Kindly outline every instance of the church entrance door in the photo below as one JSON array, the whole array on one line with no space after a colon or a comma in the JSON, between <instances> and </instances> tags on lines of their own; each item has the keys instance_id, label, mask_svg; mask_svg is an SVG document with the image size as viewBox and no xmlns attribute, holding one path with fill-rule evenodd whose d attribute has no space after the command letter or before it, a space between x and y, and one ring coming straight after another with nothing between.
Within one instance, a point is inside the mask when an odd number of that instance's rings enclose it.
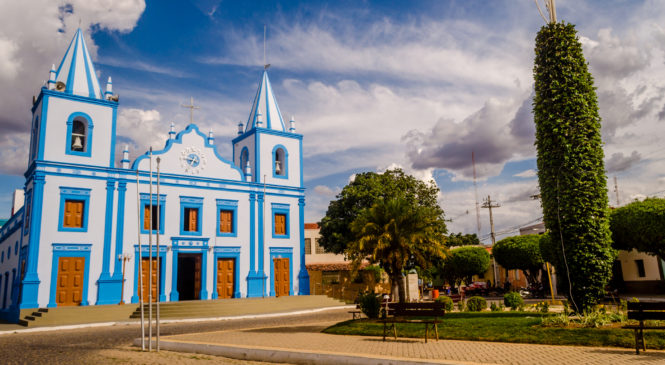
<instances>
[{"instance_id":1,"label":"church entrance door","mask_svg":"<svg viewBox=\"0 0 665 365\"><path fill-rule=\"evenodd\" d=\"M289 258L273 258L274 270L274 280L275 294L277 297L282 296L288 296L290 287L289 262Z\"/></svg>"},{"instance_id":2,"label":"church entrance door","mask_svg":"<svg viewBox=\"0 0 665 365\"><path fill-rule=\"evenodd\" d=\"M152 290L152 301L156 302L158 298L158 292L159 287L157 279L157 270L161 268L161 261L159 265L156 257L152 259L152 270L150 273L149 270L150 266L148 257L144 257L142 260L141 270L143 290L142 295L143 302L147 303L149 299L150 287ZM151 284L149 281L149 276L151 273ZM160 289L159 293L161 293Z\"/></svg>"},{"instance_id":3,"label":"church entrance door","mask_svg":"<svg viewBox=\"0 0 665 365\"><path fill-rule=\"evenodd\" d=\"M56 302L58 306L71 306L80 305L82 299L83 283L85 267L85 257L60 257L58 265L57 285L56 292Z\"/></svg>"},{"instance_id":4,"label":"church entrance door","mask_svg":"<svg viewBox=\"0 0 665 365\"><path fill-rule=\"evenodd\" d=\"M220 258L217 262L217 286L218 298L221 299L233 298L234 288L234 279L235 259L231 258L224 259Z\"/></svg>"},{"instance_id":5,"label":"church entrance door","mask_svg":"<svg viewBox=\"0 0 665 365\"><path fill-rule=\"evenodd\" d=\"M196 300L200 299L201 283L201 264L202 254L186 254L180 253L178 256L178 269L177 288L179 295L179 300Z\"/></svg>"}]
</instances>

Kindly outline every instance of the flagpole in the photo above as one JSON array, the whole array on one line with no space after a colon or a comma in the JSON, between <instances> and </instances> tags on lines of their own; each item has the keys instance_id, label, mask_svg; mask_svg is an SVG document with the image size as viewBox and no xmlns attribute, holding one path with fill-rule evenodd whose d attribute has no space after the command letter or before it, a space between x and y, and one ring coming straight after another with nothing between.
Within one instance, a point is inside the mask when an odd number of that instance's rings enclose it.
<instances>
[{"instance_id":1,"label":"flagpole","mask_svg":"<svg viewBox=\"0 0 665 365\"><path fill-rule=\"evenodd\" d=\"M148 287L149 291L148 293L149 315L149 351L152 351L152 283L152 232L153 228L152 213L153 202L152 185L152 172L153 174L152 165L152 147L150 147L149 154L150 163L149 164L149 197L150 201L149 218L150 223L149 236L149 252L148 283Z\"/></svg>"},{"instance_id":2,"label":"flagpole","mask_svg":"<svg viewBox=\"0 0 665 365\"><path fill-rule=\"evenodd\" d=\"M160 279L161 267L163 264L161 261L159 248L160 240L159 241L160 235L161 212L160 207L160 164L161 160L160 157L156 157L157 169L157 224L156 239L157 261L158 262L156 275L157 277L157 283L158 287L156 303L156 328L157 332L156 337L156 349L158 353L160 349L160 342L159 344L160 336L160 295L161 283Z\"/></svg>"},{"instance_id":3,"label":"flagpole","mask_svg":"<svg viewBox=\"0 0 665 365\"><path fill-rule=\"evenodd\" d=\"M139 183L139 171L137 166L136 176L137 188L136 190L137 194L137 221L138 251L138 258L136 258L138 261L138 266L139 274L138 272L139 287L138 291L141 316L141 337L142 351L145 351L145 335L144 316L143 293L142 266L142 256L141 233L140 204Z\"/></svg>"}]
</instances>

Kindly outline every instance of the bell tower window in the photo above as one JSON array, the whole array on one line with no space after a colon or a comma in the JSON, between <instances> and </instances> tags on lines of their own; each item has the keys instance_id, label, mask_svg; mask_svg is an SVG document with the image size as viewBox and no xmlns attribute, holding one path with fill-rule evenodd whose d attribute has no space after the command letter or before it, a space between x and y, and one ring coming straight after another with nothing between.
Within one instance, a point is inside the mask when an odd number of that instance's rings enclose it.
<instances>
[{"instance_id":1,"label":"bell tower window","mask_svg":"<svg viewBox=\"0 0 665 365\"><path fill-rule=\"evenodd\" d=\"M91 149L92 131L93 127L92 120L86 113L74 113L69 118L67 122L67 145L66 154L90 157L91 155Z\"/></svg>"},{"instance_id":2,"label":"bell tower window","mask_svg":"<svg viewBox=\"0 0 665 365\"><path fill-rule=\"evenodd\" d=\"M273 162L272 167L273 173L273 177L277 178L281 178L285 179L288 178L288 155L284 146L278 144L273 150Z\"/></svg>"},{"instance_id":3,"label":"bell tower window","mask_svg":"<svg viewBox=\"0 0 665 365\"><path fill-rule=\"evenodd\" d=\"M245 171L249 157L249 153L247 147L244 147L241 152L240 159L240 167L243 172Z\"/></svg>"}]
</instances>

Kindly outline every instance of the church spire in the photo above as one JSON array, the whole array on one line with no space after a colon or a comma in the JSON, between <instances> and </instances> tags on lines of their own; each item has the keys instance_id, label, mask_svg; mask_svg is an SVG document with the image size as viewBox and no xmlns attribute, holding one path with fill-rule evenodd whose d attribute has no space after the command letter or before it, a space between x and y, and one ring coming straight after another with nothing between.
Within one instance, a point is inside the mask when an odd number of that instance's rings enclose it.
<instances>
[{"instance_id":1,"label":"church spire","mask_svg":"<svg viewBox=\"0 0 665 365\"><path fill-rule=\"evenodd\" d=\"M247 131L257 128L262 128L285 132L286 131L281 113L278 106L276 99L273 93L266 69L264 69L261 81L255 97L246 127L246 131ZM260 117L262 123L256 123Z\"/></svg>"},{"instance_id":2,"label":"church spire","mask_svg":"<svg viewBox=\"0 0 665 365\"><path fill-rule=\"evenodd\" d=\"M85 43L82 30L79 28L73 38L56 72L56 90L67 93L99 99L103 99L103 96L93 63Z\"/></svg>"}]
</instances>

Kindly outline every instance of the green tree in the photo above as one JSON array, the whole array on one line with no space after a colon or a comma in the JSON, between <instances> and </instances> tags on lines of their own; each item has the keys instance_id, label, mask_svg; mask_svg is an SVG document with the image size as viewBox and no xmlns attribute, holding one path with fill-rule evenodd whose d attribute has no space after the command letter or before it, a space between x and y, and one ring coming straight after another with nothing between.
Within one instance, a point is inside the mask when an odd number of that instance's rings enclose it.
<instances>
[{"instance_id":1,"label":"green tree","mask_svg":"<svg viewBox=\"0 0 665 365\"><path fill-rule=\"evenodd\" d=\"M397 284L400 302L406 301L403 271L409 262L413 262L422 268L430 267L432 258L441 258L445 257L444 235L440 232L441 218L439 211L430 207L420 205L401 197L387 199L379 199L372 207L363 210L351 224L351 229L354 239L350 241L345 251L346 256L351 259L354 270L358 268L364 260L368 260L372 263L378 263L387 273L393 284Z\"/></svg>"},{"instance_id":2,"label":"green tree","mask_svg":"<svg viewBox=\"0 0 665 365\"><path fill-rule=\"evenodd\" d=\"M449 235L447 245L449 247L454 247L469 246L480 245L480 240L476 234L464 234L460 233L454 233Z\"/></svg>"},{"instance_id":3,"label":"green tree","mask_svg":"<svg viewBox=\"0 0 665 365\"><path fill-rule=\"evenodd\" d=\"M481 275L485 273L489 267L490 261L490 255L484 247L465 246L451 250L450 253L443 263L442 273L445 280L452 285L460 285L463 280L467 284L472 281L472 276L477 275Z\"/></svg>"},{"instance_id":4,"label":"green tree","mask_svg":"<svg viewBox=\"0 0 665 365\"><path fill-rule=\"evenodd\" d=\"M611 277L611 269L615 254L612 248L608 220L606 178L604 171L602 143L600 132L600 119L593 79L588 70L574 26L550 20L549 24L542 27L536 38L534 76L535 83L534 114L536 133L538 175L545 224L555 242L551 247L555 248L558 259L557 272L562 275L566 284L571 283L568 293L579 311L589 309L603 296L605 286Z\"/></svg>"},{"instance_id":5,"label":"green tree","mask_svg":"<svg viewBox=\"0 0 665 365\"><path fill-rule=\"evenodd\" d=\"M433 182L429 184L416 179L412 176L406 174L400 169L393 169L380 174L372 172L360 173L337 195L336 200L330 202L325 216L319 224L321 237L319 243L326 251L339 254L344 252L349 242L353 241L355 237L351 231L351 224L363 210L371 207L381 199L399 197L406 200L410 203L431 208L439 218L436 222L436 231L442 234L447 233L444 218L444 213L437 201L439 190Z\"/></svg>"},{"instance_id":6,"label":"green tree","mask_svg":"<svg viewBox=\"0 0 665 365\"><path fill-rule=\"evenodd\" d=\"M497 263L506 269L511 270L517 269L523 271L530 285L538 283L538 276L544 264L543 260L540 253L540 235L523 235L505 238L497 242L492 249L492 253Z\"/></svg>"},{"instance_id":7,"label":"green tree","mask_svg":"<svg viewBox=\"0 0 665 365\"><path fill-rule=\"evenodd\" d=\"M657 198L648 198L643 201L636 201L613 211L610 217L610 224L612 235L614 248L624 250L629 250L633 249L660 257L661 259L665 258L665 199Z\"/></svg>"}]
</instances>

